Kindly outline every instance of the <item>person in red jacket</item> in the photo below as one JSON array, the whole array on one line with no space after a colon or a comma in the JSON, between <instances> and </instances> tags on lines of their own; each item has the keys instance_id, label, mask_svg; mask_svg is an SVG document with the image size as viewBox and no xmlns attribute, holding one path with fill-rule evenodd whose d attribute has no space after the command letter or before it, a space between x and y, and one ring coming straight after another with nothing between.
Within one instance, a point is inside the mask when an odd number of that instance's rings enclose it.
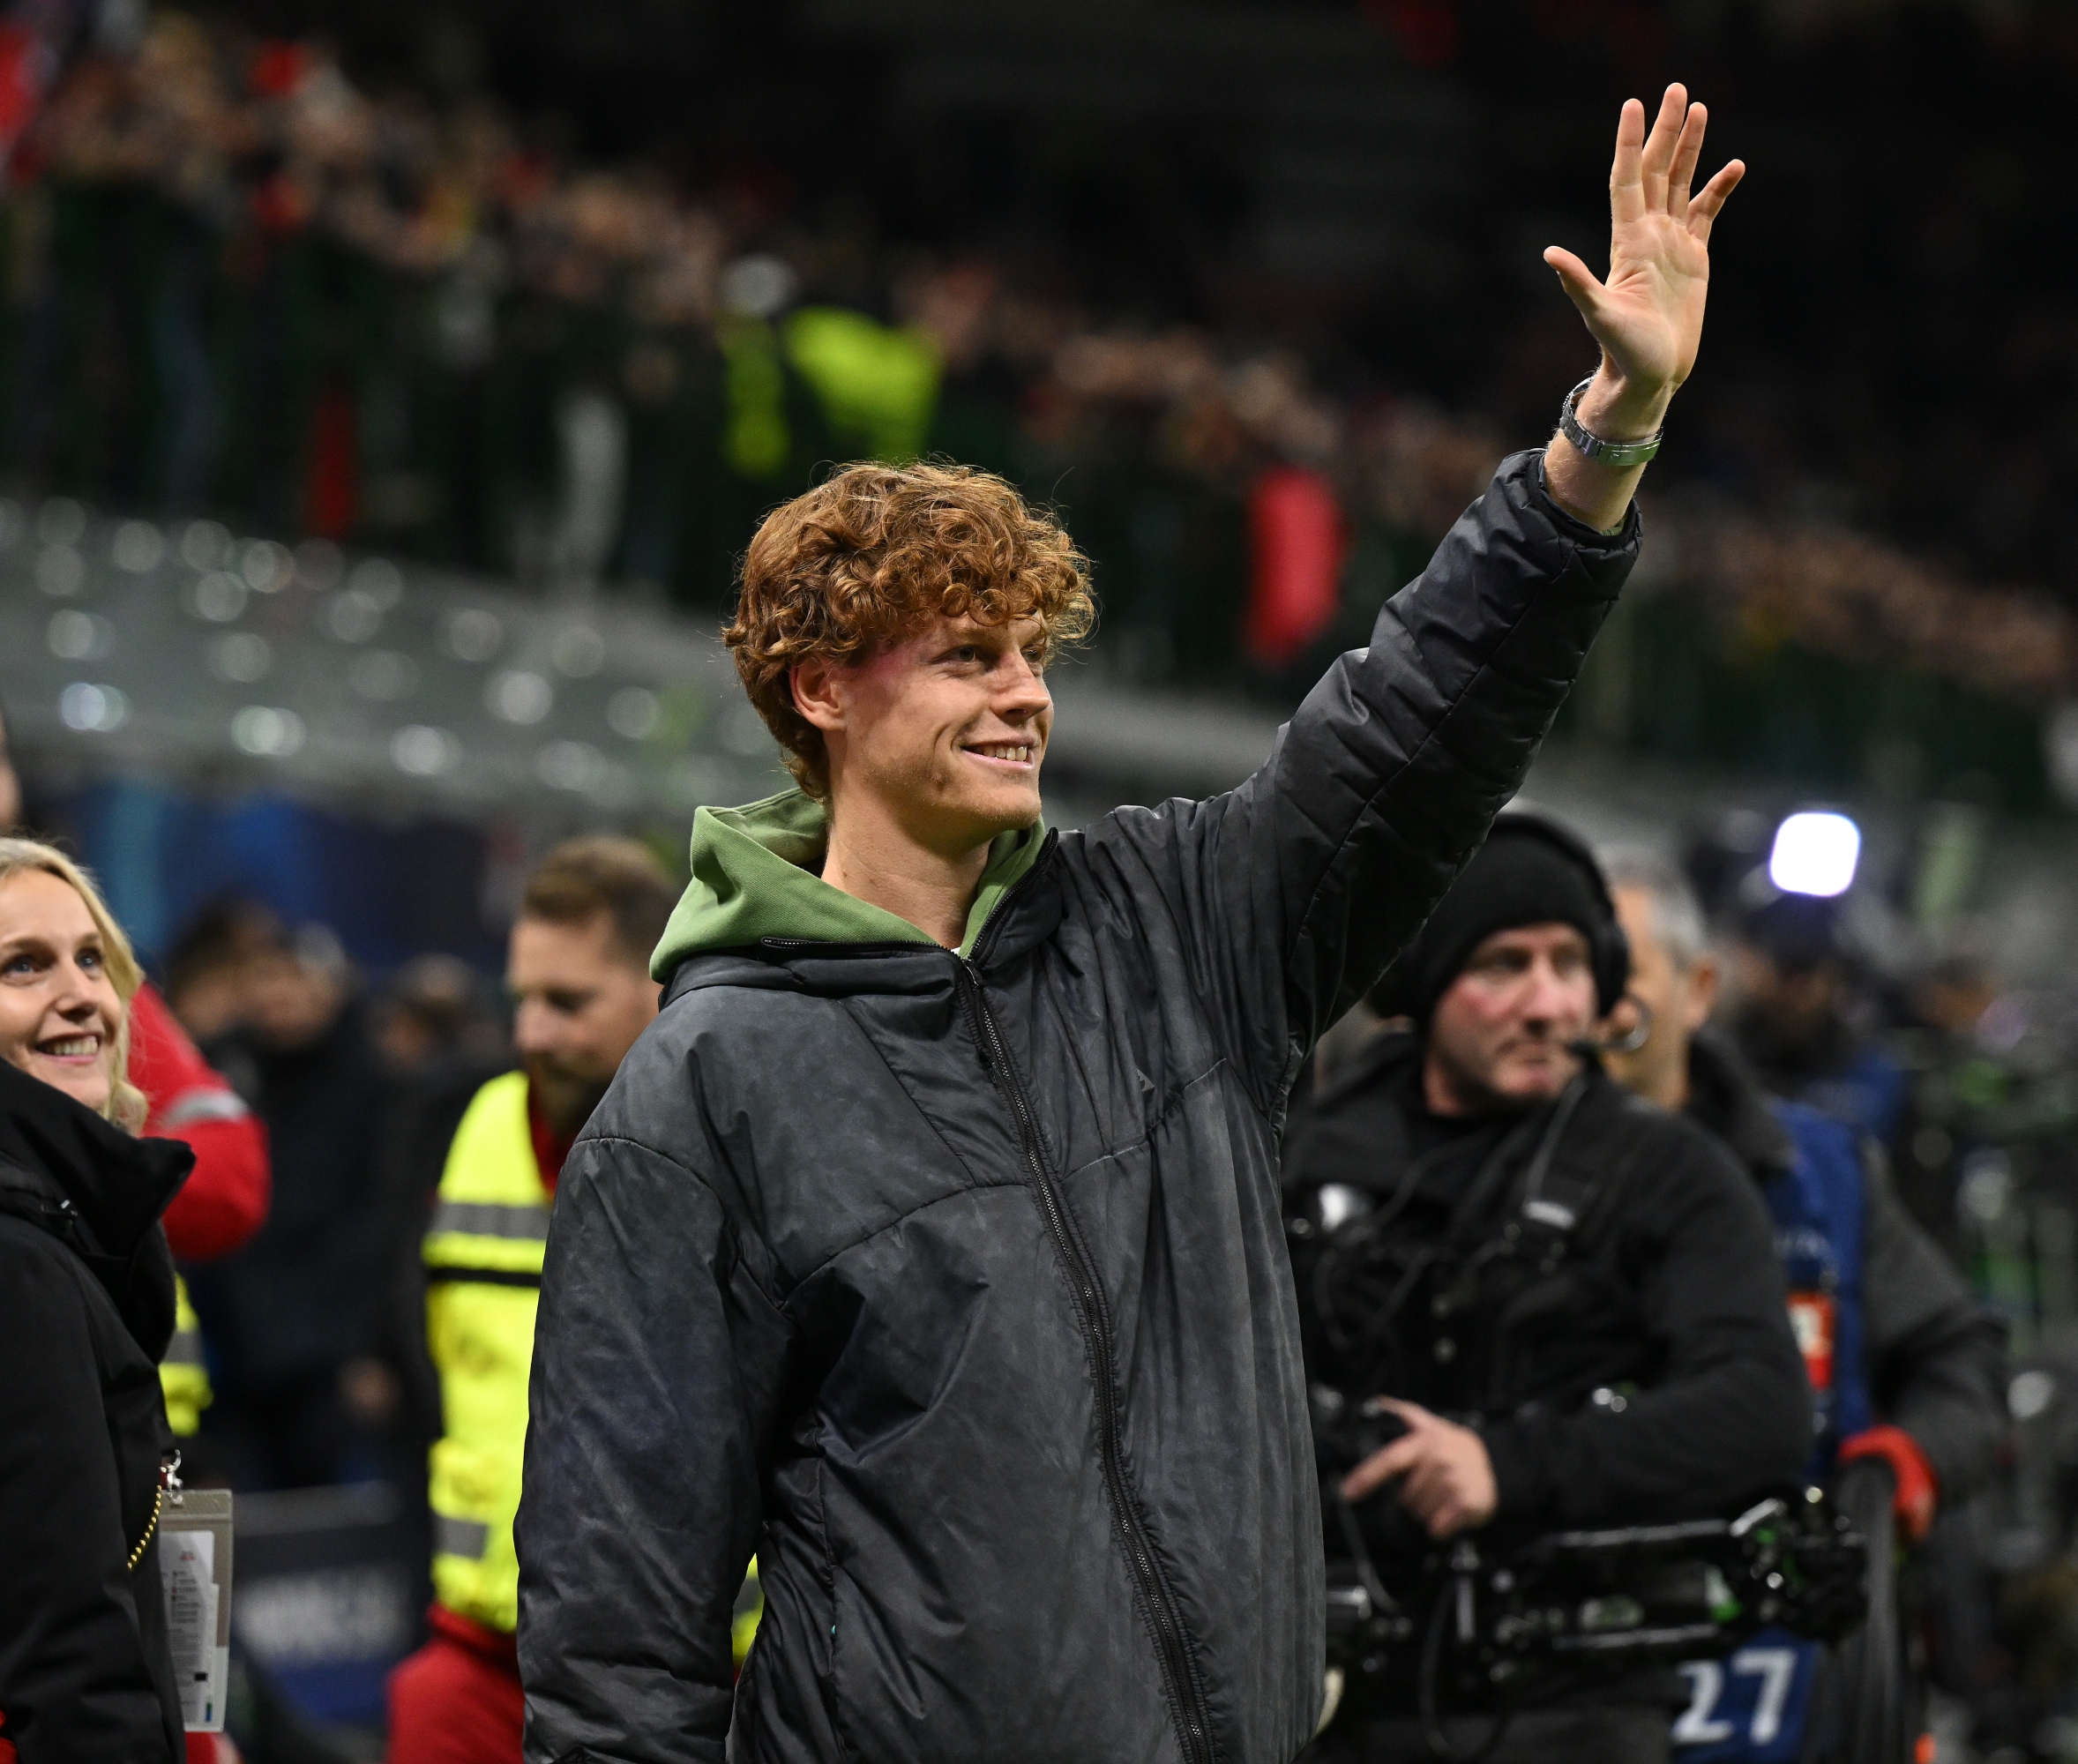
<instances>
[{"instance_id":1,"label":"person in red jacket","mask_svg":"<svg viewBox=\"0 0 2078 1764\"><path fill-rule=\"evenodd\" d=\"M149 1099L152 1110L144 1131L149 1136L180 1139L197 1152L196 1170L169 1208L164 1222L176 1258L189 1261L213 1259L243 1246L265 1222L272 1187L265 1127L224 1077L209 1065L154 988L146 983L133 1001L130 1076Z\"/></svg>"}]
</instances>

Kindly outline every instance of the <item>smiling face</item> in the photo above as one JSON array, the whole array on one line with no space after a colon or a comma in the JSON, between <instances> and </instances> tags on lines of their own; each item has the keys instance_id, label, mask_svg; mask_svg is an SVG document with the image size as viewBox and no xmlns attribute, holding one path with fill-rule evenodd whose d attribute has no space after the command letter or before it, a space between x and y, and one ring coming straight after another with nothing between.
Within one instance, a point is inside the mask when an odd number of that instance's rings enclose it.
<instances>
[{"instance_id":1,"label":"smiling face","mask_svg":"<svg viewBox=\"0 0 2078 1764\"><path fill-rule=\"evenodd\" d=\"M1041 815L1039 780L1052 719L1052 702L1043 676L1047 639L1041 621L1033 617L995 625L939 618L917 634L851 662L807 662L795 669L795 698L803 715L824 735L828 760L833 819L866 813L896 825L912 840L946 858L960 858L1004 833L1031 826Z\"/></svg>"},{"instance_id":2,"label":"smiling face","mask_svg":"<svg viewBox=\"0 0 2078 1764\"><path fill-rule=\"evenodd\" d=\"M1587 939L1572 924L1549 923L1499 931L1482 940L1436 1005L1428 1032L1424 1095L1431 1111L1451 1117L1514 1111L1558 1095L1579 1072L1581 1062L1572 1045L1586 1036L1595 1019L1596 995Z\"/></svg>"},{"instance_id":3,"label":"smiling face","mask_svg":"<svg viewBox=\"0 0 2078 1764\"><path fill-rule=\"evenodd\" d=\"M108 1113L114 1082L118 1036L126 1008L109 975L102 937L85 901L65 879L38 870L19 870L0 880L0 1058L72 1096L98 1113Z\"/></svg>"}]
</instances>

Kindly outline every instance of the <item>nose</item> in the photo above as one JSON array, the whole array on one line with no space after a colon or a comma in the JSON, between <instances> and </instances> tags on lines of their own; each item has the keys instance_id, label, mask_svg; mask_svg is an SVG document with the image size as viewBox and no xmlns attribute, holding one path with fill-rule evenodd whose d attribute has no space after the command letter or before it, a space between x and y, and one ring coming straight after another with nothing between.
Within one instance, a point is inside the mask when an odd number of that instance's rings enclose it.
<instances>
[{"instance_id":1,"label":"nose","mask_svg":"<svg viewBox=\"0 0 2078 1764\"><path fill-rule=\"evenodd\" d=\"M59 994L52 1007L70 1022L81 1023L100 1013L101 1005L93 983L76 961L65 961L59 966L60 984Z\"/></svg>"},{"instance_id":2,"label":"nose","mask_svg":"<svg viewBox=\"0 0 2078 1764\"><path fill-rule=\"evenodd\" d=\"M1051 699L1043 676L1021 650L1012 650L1001 672L1001 688L993 709L1005 721L1016 722L1028 721L1051 709Z\"/></svg>"},{"instance_id":3,"label":"nose","mask_svg":"<svg viewBox=\"0 0 2078 1764\"><path fill-rule=\"evenodd\" d=\"M555 1043L554 1014L543 1000L524 996L516 1006L513 1028L514 1050L522 1056L551 1050Z\"/></svg>"},{"instance_id":4,"label":"nose","mask_svg":"<svg viewBox=\"0 0 2078 1764\"><path fill-rule=\"evenodd\" d=\"M1565 1014L1569 1003L1566 985L1550 959L1540 956L1531 966L1522 1013L1526 1023L1550 1024Z\"/></svg>"}]
</instances>

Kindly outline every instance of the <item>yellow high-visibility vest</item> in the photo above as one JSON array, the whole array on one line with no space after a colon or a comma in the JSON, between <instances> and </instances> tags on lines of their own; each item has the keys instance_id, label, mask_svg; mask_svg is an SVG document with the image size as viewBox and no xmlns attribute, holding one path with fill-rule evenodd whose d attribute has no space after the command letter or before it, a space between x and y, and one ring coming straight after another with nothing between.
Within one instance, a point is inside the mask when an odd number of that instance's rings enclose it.
<instances>
[{"instance_id":1,"label":"yellow high-visibility vest","mask_svg":"<svg viewBox=\"0 0 2078 1764\"><path fill-rule=\"evenodd\" d=\"M487 1626L508 1633L516 1630L518 1571L512 1531L520 1494L532 1348L551 1198L540 1173L528 1124L527 1078L517 1071L490 1080L474 1097L451 1144L423 1254L428 1277L428 1343L441 1384L445 1431L430 1455L434 1590L443 1606Z\"/></svg>"},{"instance_id":2,"label":"yellow high-visibility vest","mask_svg":"<svg viewBox=\"0 0 2078 1764\"><path fill-rule=\"evenodd\" d=\"M184 1439L198 1431L201 1410L213 1400L206 1365L198 1321L191 1305L183 1279L176 1274L176 1316L175 1331L159 1369L168 1419L173 1433Z\"/></svg>"},{"instance_id":3,"label":"yellow high-visibility vest","mask_svg":"<svg viewBox=\"0 0 2078 1764\"><path fill-rule=\"evenodd\" d=\"M432 1449L430 1493L434 1535L433 1585L439 1603L486 1626L509 1633L516 1630L518 1573L512 1529L520 1497L532 1349L552 1195L542 1180L532 1142L525 1073L512 1073L490 1080L474 1097L452 1141L423 1252L428 1278L428 1342L441 1383L445 1433ZM732 1649L740 1668L763 1612L754 1561L732 1616Z\"/></svg>"}]
</instances>

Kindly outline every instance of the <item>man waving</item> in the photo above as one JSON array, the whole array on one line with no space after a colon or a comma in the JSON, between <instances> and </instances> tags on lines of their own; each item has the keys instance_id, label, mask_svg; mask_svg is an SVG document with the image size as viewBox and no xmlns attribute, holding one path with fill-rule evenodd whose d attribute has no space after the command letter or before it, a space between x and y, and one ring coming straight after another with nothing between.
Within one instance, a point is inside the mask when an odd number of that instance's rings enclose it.
<instances>
[{"instance_id":1,"label":"man waving","mask_svg":"<svg viewBox=\"0 0 2078 1764\"><path fill-rule=\"evenodd\" d=\"M544 1268L519 1545L527 1756L537 1760L832 1760L1288 1761L1312 1732L1321 1700L1322 1594L1314 1471L1275 1166L1287 1088L1314 1037L1369 986L1424 918L1517 785L1637 550L1631 494L1701 336L1710 224L1741 173L1735 161L1691 198L1705 116L1671 87L1649 136L1635 101L1619 124L1610 276L1547 254L1603 350L1548 449L1515 456L1380 618L1371 646L1338 660L1249 782L1214 800L1120 811L1073 833L1041 825L1039 781L1053 716L1043 668L1092 612L1082 562L1059 527L999 481L961 468L854 467L773 513L750 546L730 646L802 789L694 822L691 882L654 961L667 999L566 1162ZM766 1612L740 1686L731 1686L729 1611L755 1551Z\"/></svg>"}]
</instances>

